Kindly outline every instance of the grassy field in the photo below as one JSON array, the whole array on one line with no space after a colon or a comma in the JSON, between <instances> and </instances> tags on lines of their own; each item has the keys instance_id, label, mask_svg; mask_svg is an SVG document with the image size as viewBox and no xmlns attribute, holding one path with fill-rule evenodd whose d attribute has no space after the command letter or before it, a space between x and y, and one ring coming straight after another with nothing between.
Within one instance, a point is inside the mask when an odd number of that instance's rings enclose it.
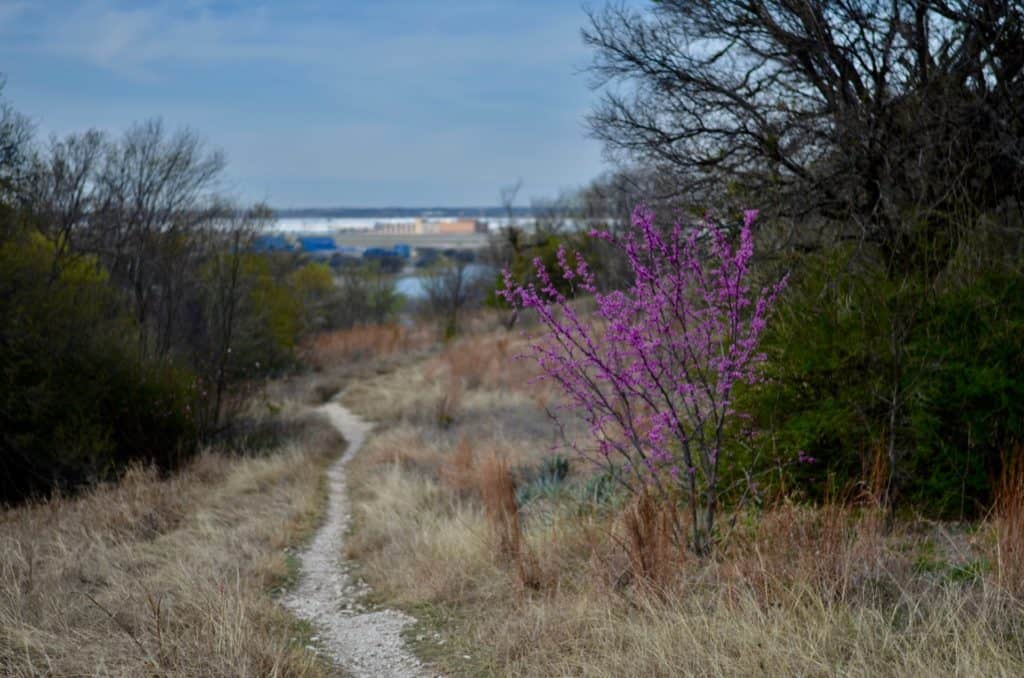
<instances>
[{"instance_id":1,"label":"grassy field","mask_svg":"<svg viewBox=\"0 0 1024 678\"><path fill-rule=\"evenodd\" d=\"M324 502L323 470L343 446L331 429L303 412L342 391L344 404L380 425L348 469L355 522L347 552L382 603L407 609L419 619L406 640L439 671L451 676L898 675L1013 676L1024 671L1024 473L1005 489L989 520L974 524L940 523L910 518L891 523L869 490L857 501L810 507L781 499L767 506L723 516L721 543L713 558L701 560L673 545L667 526L673 517L647 500L624 495L605 475L554 452L555 429L546 411L557 399L551 388L533 381L529 363L515 360L525 341L484 316L469 323L464 337L439 348L428 328L373 327L321 336L305 348L314 373L270 384L256 406L272 412L276 433L251 454L233 457L210 449L180 474L167 478L136 468L121 481L70 499L57 499L0 512L0 675L328 675L332 672L307 646L316 645L311 630L295 622L273 599L296 575L295 547L312 533Z\"/></svg>"},{"instance_id":2,"label":"grassy field","mask_svg":"<svg viewBox=\"0 0 1024 678\"><path fill-rule=\"evenodd\" d=\"M310 413L310 408L334 396L350 381L366 380L395 369L418 356L433 341L431 333L391 326L362 329L313 341L304 350L313 372L267 383L243 407L240 415L247 424L239 453L210 447L180 472L163 478L153 469L135 466L118 483L102 485L71 498L62 497L0 510L0 676L76 675L247 676L334 676L338 671L316 655L314 632L284 611L274 598L297 577L297 548L314 532L326 500L325 468L345 447L332 425Z\"/></svg>"},{"instance_id":3,"label":"grassy field","mask_svg":"<svg viewBox=\"0 0 1024 678\"><path fill-rule=\"evenodd\" d=\"M345 444L329 425L285 402L275 421L283 442L242 457L208 450L180 473L164 479L146 468L134 468L117 484L98 487L83 495L4 510L0 515L0 675L233 676L330 676L330 669L309 648L309 633L275 603L274 594L296 574L292 550L312 532L324 504L323 470Z\"/></svg>"},{"instance_id":4,"label":"grassy field","mask_svg":"<svg viewBox=\"0 0 1024 678\"><path fill-rule=\"evenodd\" d=\"M452 676L889 675L1021 675L1024 671L1024 608L1021 601L1021 492L989 521L977 524L947 524L908 519L891 526L868 492L862 501L811 508L781 500L763 509L734 514L722 520L724 541L713 559L700 560L675 548L666 536L666 515L650 503L623 496L593 470L553 457L553 427L545 412L555 394L530 381L528 364L512 359L522 348L518 335L480 327L436 355L360 382L346 392L345 404L381 424L349 471L357 521L349 552L383 601L412 611L421 621L408 639L440 669Z\"/></svg>"}]
</instances>

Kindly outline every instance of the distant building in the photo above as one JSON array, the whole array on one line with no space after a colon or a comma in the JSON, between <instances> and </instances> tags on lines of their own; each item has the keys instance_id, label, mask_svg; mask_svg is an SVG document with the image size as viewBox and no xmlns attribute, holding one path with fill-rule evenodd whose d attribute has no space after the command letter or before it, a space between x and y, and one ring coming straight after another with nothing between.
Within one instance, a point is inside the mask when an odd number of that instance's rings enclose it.
<instances>
[{"instance_id":1,"label":"distant building","mask_svg":"<svg viewBox=\"0 0 1024 678\"><path fill-rule=\"evenodd\" d=\"M400 243L389 248L377 247L366 248L363 253L363 258L373 259L386 258L390 257L395 258L408 259L411 257L412 249L408 244Z\"/></svg>"},{"instance_id":2,"label":"distant building","mask_svg":"<svg viewBox=\"0 0 1024 678\"><path fill-rule=\"evenodd\" d=\"M251 246L253 251L261 252L291 251L293 248L292 244L285 237L278 235L261 235L254 238Z\"/></svg>"},{"instance_id":3,"label":"distant building","mask_svg":"<svg viewBox=\"0 0 1024 678\"><path fill-rule=\"evenodd\" d=\"M417 230L421 223L421 220L412 220L414 221L394 222L378 222L374 224L374 232L389 234L412 235L422 234L422 231Z\"/></svg>"},{"instance_id":4,"label":"distant building","mask_svg":"<svg viewBox=\"0 0 1024 678\"><path fill-rule=\"evenodd\" d=\"M301 250L309 254L327 256L333 254L337 249L337 244L333 237L323 236L301 236L297 238Z\"/></svg>"},{"instance_id":5,"label":"distant building","mask_svg":"<svg viewBox=\"0 0 1024 678\"><path fill-rule=\"evenodd\" d=\"M486 222L473 219L460 219L452 221L444 221L440 222L440 234L461 234L486 233L488 229Z\"/></svg>"},{"instance_id":6,"label":"distant building","mask_svg":"<svg viewBox=\"0 0 1024 678\"><path fill-rule=\"evenodd\" d=\"M408 221L398 222L379 222L374 225L374 231L379 233L401 235L435 235L440 234L444 235L482 233L488 233L488 226L486 222L473 219L431 220L419 218Z\"/></svg>"}]
</instances>

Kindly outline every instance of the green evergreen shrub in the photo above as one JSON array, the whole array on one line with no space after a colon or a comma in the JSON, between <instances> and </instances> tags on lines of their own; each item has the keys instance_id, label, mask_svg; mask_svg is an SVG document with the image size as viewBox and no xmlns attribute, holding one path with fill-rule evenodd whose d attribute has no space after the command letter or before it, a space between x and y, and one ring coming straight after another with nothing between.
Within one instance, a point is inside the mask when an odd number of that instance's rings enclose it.
<instances>
[{"instance_id":1,"label":"green evergreen shrub","mask_svg":"<svg viewBox=\"0 0 1024 678\"><path fill-rule=\"evenodd\" d=\"M928 281L909 276L893 279L854 248L838 248L795 261L793 281L763 344L768 354L765 381L745 391L738 409L753 415L746 425L758 434L745 450L746 460L758 459L765 479L773 478L811 500L837 488L853 494L866 478L878 454L882 454L891 473L891 500L941 518L977 516L989 506L1002 455L1024 436L1024 279L1018 267L989 265L985 270ZM795 463L801 455L815 463Z\"/></svg>"},{"instance_id":2,"label":"green evergreen shrub","mask_svg":"<svg viewBox=\"0 0 1024 678\"><path fill-rule=\"evenodd\" d=\"M197 433L193 415L198 399L193 374L177 366L140 359L132 320L119 311L117 295L94 260L86 257L57 261L51 244L37 234L23 234L0 244L0 314L6 321L0 333L0 502L10 502L113 477L130 462L152 463L166 470L173 467L194 450Z\"/></svg>"}]
</instances>

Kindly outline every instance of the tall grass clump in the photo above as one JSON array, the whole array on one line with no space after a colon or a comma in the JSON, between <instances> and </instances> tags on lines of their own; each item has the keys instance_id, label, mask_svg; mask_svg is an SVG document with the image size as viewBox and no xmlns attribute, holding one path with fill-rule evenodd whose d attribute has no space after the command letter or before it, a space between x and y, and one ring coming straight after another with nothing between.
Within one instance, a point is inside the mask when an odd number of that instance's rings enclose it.
<instances>
[{"instance_id":1,"label":"tall grass clump","mask_svg":"<svg viewBox=\"0 0 1024 678\"><path fill-rule=\"evenodd\" d=\"M673 503L658 502L646 491L636 496L632 504L628 506L623 515L626 551L629 559L631 573L639 584L657 588L670 585L675 582L683 557L672 531L680 521L676 507Z\"/></svg>"}]
</instances>

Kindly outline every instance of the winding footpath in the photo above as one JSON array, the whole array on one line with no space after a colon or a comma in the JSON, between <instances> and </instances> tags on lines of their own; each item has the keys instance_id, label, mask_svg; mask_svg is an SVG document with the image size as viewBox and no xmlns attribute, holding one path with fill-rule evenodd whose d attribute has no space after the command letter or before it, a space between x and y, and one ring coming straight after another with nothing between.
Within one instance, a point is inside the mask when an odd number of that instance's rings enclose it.
<instances>
[{"instance_id":1,"label":"winding footpath","mask_svg":"<svg viewBox=\"0 0 1024 678\"><path fill-rule=\"evenodd\" d=\"M418 660L402 646L401 630L415 620L405 614L392 610L365 611L360 601L367 589L349 574L350 566L343 557L345 536L350 520L350 509L347 494L345 467L361 447L372 425L332 400L318 408L347 441L348 446L343 456L328 469L329 502L325 521L307 548L300 553L301 573L298 583L281 601L296 616L310 622L318 634L316 638L320 648L348 673L357 677L419 678L428 675Z\"/></svg>"}]
</instances>

